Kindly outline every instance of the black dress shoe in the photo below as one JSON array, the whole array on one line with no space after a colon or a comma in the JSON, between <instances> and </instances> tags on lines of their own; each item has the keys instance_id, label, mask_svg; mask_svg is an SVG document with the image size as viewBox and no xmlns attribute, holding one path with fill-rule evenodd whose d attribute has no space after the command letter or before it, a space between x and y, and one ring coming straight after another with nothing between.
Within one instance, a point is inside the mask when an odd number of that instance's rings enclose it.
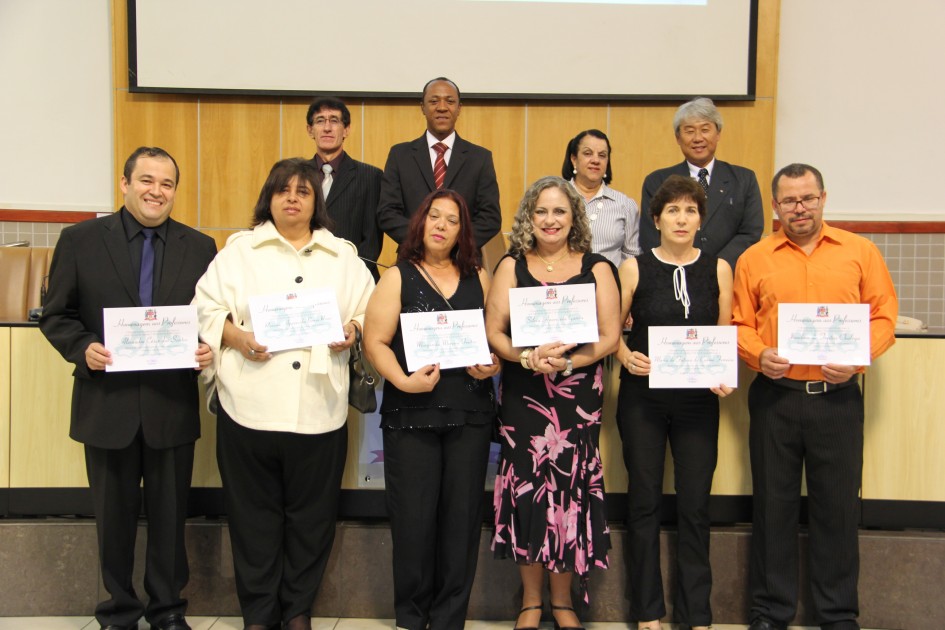
<instances>
[{"instance_id":1,"label":"black dress shoe","mask_svg":"<svg viewBox=\"0 0 945 630\"><path fill-rule=\"evenodd\" d=\"M585 630L583 626L560 626L556 618L554 620L554 630ZM554 611L559 610L563 610L573 612L575 612L573 607L569 606L560 606L551 604L552 613L554 617Z\"/></svg>"},{"instance_id":2,"label":"black dress shoe","mask_svg":"<svg viewBox=\"0 0 945 630\"><path fill-rule=\"evenodd\" d=\"M533 610L543 610L543 603L538 605L524 607L520 610L519 615L520 617L522 613ZM521 627L516 625L513 630L539 630L538 626L532 626L528 627L522 626Z\"/></svg>"},{"instance_id":3,"label":"black dress shoe","mask_svg":"<svg viewBox=\"0 0 945 630\"><path fill-rule=\"evenodd\" d=\"M756 618L749 626L748 630L782 630L782 628L774 624L774 623L763 618Z\"/></svg>"},{"instance_id":4,"label":"black dress shoe","mask_svg":"<svg viewBox=\"0 0 945 630\"><path fill-rule=\"evenodd\" d=\"M101 630L130 630L130 627L122 626L114 624L110 624L105 626L101 626Z\"/></svg>"},{"instance_id":5,"label":"black dress shoe","mask_svg":"<svg viewBox=\"0 0 945 630\"><path fill-rule=\"evenodd\" d=\"M187 623L183 614L171 614L155 623L151 623L151 630L193 630Z\"/></svg>"}]
</instances>

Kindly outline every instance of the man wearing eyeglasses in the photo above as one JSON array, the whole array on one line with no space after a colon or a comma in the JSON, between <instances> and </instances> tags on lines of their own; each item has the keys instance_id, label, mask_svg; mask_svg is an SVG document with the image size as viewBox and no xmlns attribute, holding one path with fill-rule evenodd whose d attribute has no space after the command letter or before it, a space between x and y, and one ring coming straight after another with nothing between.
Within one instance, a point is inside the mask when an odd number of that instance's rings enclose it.
<instances>
[{"instance_id":1,"label":"man wearing eyeglasses","mask_svg":"<svg viewBox=\"0 0 945 630\"><path fill-rule=\"evenodd\" d=\"M782 228L748 249L739 259L735 276L733 320L738 327L739 356L758 374L749 391L750 431L749 439L753 488L753 523L749 581L751 595L750 630L783 630L795 616L798 586L797 531L802 471L806 470L809 522L809 567L815 622L831 630L858 630L857 615L859 489L861 485L864 411L858 376L864 366L832 364L822 365L792 364L778 352L778 304L869 304L870 357L874 360L894 343L894 330L898 307L895 289L879 250L868 239L825 224L822 216L827 196L820 171L807 164L790 164L779 171L772 180L772 206Z\"/></svg>"},{"instance_id":2,"label":"man wearing eyeglasses","mask_svg":"<svg viewBox=\"0 0 945 630\"><path fill-rule=\"evenodd\" d=\"M344 150L343 145L350 132L351 117L349 110L341 100L333 97L318 97L310 104L306 117L308 134L316 142L316 153L312 160L322 173L322 191L326 201L327 211L334 225L331 230L334 235L351 241L357 248L359 256L375 262L381 252L382 233L376 222L376 214L380 193L382 173L379 168L352 159ZM379 277L376 265L366 263L376 281Z\"/></svg>"}]
</instances>

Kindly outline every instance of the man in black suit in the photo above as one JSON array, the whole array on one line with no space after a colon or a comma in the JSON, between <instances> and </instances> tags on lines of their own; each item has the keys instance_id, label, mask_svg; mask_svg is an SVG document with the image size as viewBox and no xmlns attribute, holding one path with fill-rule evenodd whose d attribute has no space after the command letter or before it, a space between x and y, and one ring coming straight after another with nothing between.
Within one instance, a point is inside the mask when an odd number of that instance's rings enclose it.
<instances>
[{"instance_id":1,"label":"man in black suit","mask_svg":"<svg viewBox=\"0 0 945 630\"><path fill-rule=\"evenodd\" d=\"M331 97L321 97L314 100L309 107L306 118L308 134L316 142L316 153L312 160L318 169L323 172L322 188L326 201L328 213L333 222L332 233L351 242L357 247L358 255L365 259L376 261L381 251L383 235L377 224L376 215L380 193L382 173L379 168L352 159L343 149L343 144L349 133L351 120L350 112L341 100ZM379 277L376 265L366 263L377 281Z\"/></svg>"},{"instance_id":2,"label":"man in black suit","mask_svg":"<svg viewBox=\"0 0 945 630\"><path fill-rule=\"evenodd\" d=\"M501 215L498 186L491 152L459 137L454 128L462 107L459 89L454 82L442 76L427 82L422 94L421 109L427 121L427 133L414 141L398 144L391 148L384 171L378 213L378 222L382 230L399 244L404 240L409 219L426 195L439 188L448 188L460 192L467 204L472 218L473 230L477 246L481 248L500 231ZM435 171L438 161L442 161L445 175Z\"/></svg>"},{"instance_id":3,"label":"man in black suit","mask_svg":"<svg viewBox=\"0 0 945 630\"><path fill-rule=\"evenodd\" d=\"M726 260L734 271L738 257L751 245L759 241L763 229L764 215L759 186L754 171L714 159L722 128L722 118L714 104L709 98L697 98L678 107L673 122L676 140L686 159L682 163L655 171L648 175L643 184L641 217L649 217L649 205L658 188L671 175L675 174L693 178L701 183L707 194L707 215L697 235L694 245L712 255ZM645 251L660 245L660 238L653 221L641 220L639 236L641 248Z\"/></svg>"},{"instance_id":4,"label":"man in black suit","mask_svg":"<svg viewBox=\"0 0 945 630\"><path fill-rule=\"evenodd\" d=\"M180 595L189 578L183 531L196 442L200 434L197 370L105 371L112 362L112 352L103 345L103 308L185 305L193 298L195 286L217 251L214 240L169 218L179 179L178 165L165 150L155 147L140 147L127 160L120 183L125 207L111 215L64 228L51 261L49 289L39 328L66 361L75 364L70 437L85 445L86 464L96 520L102 580L111 598L98 604L95 614L102 627L111 630L135 629L141 615L160 630L190 630L184 617L187 602ZM149 597L146 607L132 586L135 539L140 508L142 478L148 531L144 585ZM213 358L210 348L201 342L194 350L198 369L208 366Z\"/></svg>"}]
</instances>

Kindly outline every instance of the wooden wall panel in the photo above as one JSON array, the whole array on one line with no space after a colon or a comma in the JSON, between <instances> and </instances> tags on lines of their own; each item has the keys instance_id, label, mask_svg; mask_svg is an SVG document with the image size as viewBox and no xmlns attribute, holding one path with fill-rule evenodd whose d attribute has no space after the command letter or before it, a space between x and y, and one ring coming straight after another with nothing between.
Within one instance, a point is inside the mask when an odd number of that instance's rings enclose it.
<instances>
[{"instance_id":1,"label":"wooden wall panel","mask_svg":"<svg viewBox=\"0 0 945 630\"><path fill-rule=\"evenodd\" d=\"M613 187L641 203L640 195L644 178L653 170L680 162L682 158L672 132L672 120L677 104L665 105L615 104L610 107L610 123L607 132L611 142L613 154Z\"/></svg>"},{"instance_id":2,"label":"wooden wall panel","mask_svg":"<svg viewBox=\"0 0 945 630\"><path fill-rule=\"evenodd\" d=\"M942 386L941 357L945 349L945 339L900 338L867 372L865 383L865 402L866 408L864 461L862 495L865 499L945 501L945 457L945 425L942 411L945 407L945 390Z\"/></svg>"},{"instance_id":3,"label":"wooden wall panel","mask_svg":"<svg viewBox=\"0 0 945 630\"><path fill-rule=\"evenodd\" d=\"M365 102L363 110L364 157L363 161L383 169L385 165L390 148L395 144L412 140L420 136L426 129L426 124L418 101L406 100L400 101L378 100ZM460 116L458 123L459 134L463 134L464 112Z\"/></svg>"},{"instance_id":4,"label":"wooden wall panel","mask_svg":"<svg viewBox=\"0 0 945 630\"><path fill-rule=\"evenodd\" d=\"M305 123L305 115L307 111L308 100L287 100L282 102L281 107L280 135L281 139L280 159L295 157L311 158L315 152L315 145L313 140L308 136ZM346 150L351 148L346 141Z\"/></svg>"},{"instance_id":5,"label":"wooden wall panel","mask_svg":"<svg viewBox=\"0 0 945 630\"><path fill-rule=\"evenodd\" d=\"M503 219L502 232L508 232L511 228L511 223L527 184L525 152L526 142L526 107L522 105L497 105L480 101L464 106L461 118L463 129L459 132L463 137L492 151L497 175Z\"/></svg>"},{"instance_id":6,"label":"wooden wall panel","mask_svg":"<svg viewBox=\"0 0 945 630\"><path fill-rule=\"evenodd\" d=\"M280 105L279 101L260 99L236 103L226 97L203 99L200 104L199 147L200 187L199 193L200 227L242 228L248 226L260 190L272 166L280 157Z\"/></svg>"},{"instance_id":7,"label":"wooden wall panel","mask_svg":"<svg viewBox=\"0 0 945 630\"><path fill-rule=\"evenodd\" d=\"M561 104L529 104L527 111L526 188L539 178L550 175L560 176L564 157L568 141L581 131L590 128L596 128L606 132L608 125L608 108L606 104L596 103L563 103Z\"/></svg>"},{"instance_id":8,"label":"wooden wall panel","mask_svg":"<svg viewBox=\"0 0 945 630\"><path fill-rule=\"evenodd\" d=\"M123 90L115 92L115 208L123 206L123 196L119 187L121 171L128 156L139 146L159 146L169 152L177 161L181 174L172 215L174 219L192 226L198 225L198 190L200 183L197 154L198 138L198 103L195 97L180 97L164 95L131 94Z\"/></svg>"},{"instance_id":9,"label":"wooden wall panel","mask_svg":"<svg viewBox=\"0 0 945 630\"><path fill-rule=\"evenodd\" d=\"M16 445L10 453L10 486L19 488L42 487L86 487L88 483L84 463L84 447L69 438L73 366L65 361L44 338L38 328L11 328L11 361L18 369L11 372L10 443Z\"/></svg>"},{"instance_id":10,"label":"wooden wall panel","mask_svg":"<svg viewBox=\"0 0 945 630\"><path fill-rule=\"evenodd\" d=\"M11 369L10 328L1 328L0 333L0 488L9 488L9 480L11 444L10 437L10 423L11 417L10 410L11 382L10 384Z\"/></svg>"}]
</instances>

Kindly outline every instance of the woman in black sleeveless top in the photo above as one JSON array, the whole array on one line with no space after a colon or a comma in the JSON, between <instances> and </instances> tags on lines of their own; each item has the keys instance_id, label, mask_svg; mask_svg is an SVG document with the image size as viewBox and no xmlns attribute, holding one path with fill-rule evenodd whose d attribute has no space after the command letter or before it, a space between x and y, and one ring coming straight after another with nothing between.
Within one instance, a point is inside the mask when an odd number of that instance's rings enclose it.
<instances>
[{"instance_id":1,"label":"woman in black sleeveless top","mask_svg":"<svg viewBox=\"0 0 945 630\"><path fill-rule=\"evenodd\" d=\"M628 534L631 619L639 622L639 629L659 630L661 617L666 615L660 570L659 533L665 449L668 438L673 454L678 517L677 585L673 615L681 628L705 630L711 623L708 500L716 463L719 422L719 398L733 391L722 384L711 389L649 389L648 326L731 324L732 270L726 261L710 256L693 246L696 234L706 215L705 194L701 186L691 178L671 175L657 191L651 205L651 216L661 237L660 246L624 262L619 269L622 291L622 316L631 315L632 328L626 343L622 341L616 355L623 366L618 404L618 422L628 474Z\"/></svg>"},{"instance_id":2,"label":"woman in black sleeveless top","mask_svg":"<svg viewBox=\"0 0 945 630\"><path fill-rule=\"evenodd\" d=\"M408 374L399 314L403 313L483 309L490 282L480 266L469 213L463 198L453 190L442 189L429 194L410 221L407 237L400 246L397 265L384 273L368 305L364 330L365 354L385 380L381 411L382 419L387 509L392 532L396 627L412 630L462 630L476 567L483 513L483 494L495 409L492 377L500 370L497 358L492 354L492 364L442 370L434 363Z\"/></svg>"}]
</instances>

